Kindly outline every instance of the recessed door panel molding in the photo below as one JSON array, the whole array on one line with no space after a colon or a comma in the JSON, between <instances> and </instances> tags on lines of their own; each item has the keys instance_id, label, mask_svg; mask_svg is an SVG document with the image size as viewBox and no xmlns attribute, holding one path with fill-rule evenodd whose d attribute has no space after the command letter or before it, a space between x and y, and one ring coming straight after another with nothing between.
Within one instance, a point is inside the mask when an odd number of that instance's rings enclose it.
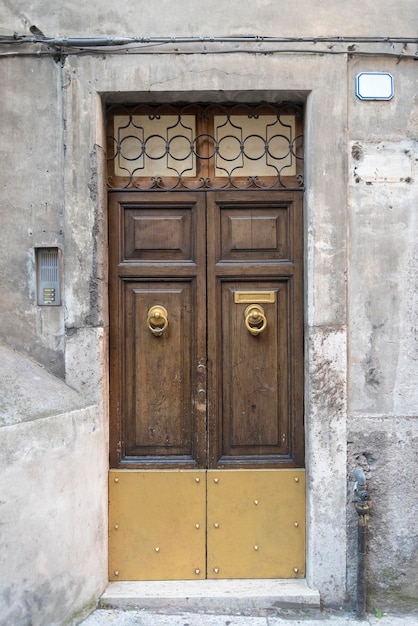
<instances>
[{"instance_id":1,"label":"recessed door panel molding","mask_svg":"<svg viewBox=\"0 0 418 626\"><path fill-rule=\"evenodd\" d=\"M270 261L276 259L284 260L290 258L289 232L289 206L285 204L274 207L270 205L259 205L255 203L248 206L226 206L220 208L221 235L221 252L219 261L266 260Z\"/></svg>"},{"instance_id":2,"label":"recessed door panel molding","mask_svg":"<svg viewBox=\"0 0 418 626\"><path fill-rule=\"evenodd\" d=\"M194 298L194 282L142 282L125 282L126 340L126 368L131 373L126 384L126 439L125 454L129 457L159 457L182 456L195 461L192 442L195 438L192 389L192 348L196 331L193 324L192 305ZM149 310L158 307L167 312L167 320L162 326L154 325L149 321ZM161 329L161 334L156 334L155 329Z\"/></svg>"},{"instance_id":3,"label":"recessed door panel molding","mask_svg":"<svg viewBox=\"0 0 418 626\"><path fill-rule=\"evenodd\" d=\"M222 299L221 318L221 357L223 373L220 383L222 402L219 407L223 423L219 464L236 463L276 463L288 459L289 449L289 351L288 280L251 283L245 282L221 282ZM245 288L252 290L256 296L257 288L263 293L268 290L275 294L275 302L265 303L262 308L264 320L260 327L254 326L258 334L252 334L246 323L246 311L252 307L235 301L235 294Z\"/></svg>"},{"instance_id":4,"label":"recessed door panel molding","mask_svg":"<svg viewBox=\"0 0 418 626\"><path fill-rule=\"evenodd\" d=\"M165 260L174 261L194 260L193 237L194 218L193 207L172 208L157 206L146 206L142 208L127 208L124 212L124 260L155 261L161 261Z\"/></svg>"}]
</instances>

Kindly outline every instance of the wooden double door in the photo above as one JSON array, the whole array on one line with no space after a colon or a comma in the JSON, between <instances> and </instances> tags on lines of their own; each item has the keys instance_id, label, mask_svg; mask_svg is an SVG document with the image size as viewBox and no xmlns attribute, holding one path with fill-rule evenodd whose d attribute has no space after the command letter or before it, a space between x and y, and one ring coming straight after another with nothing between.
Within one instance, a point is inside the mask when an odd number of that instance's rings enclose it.
<instances>
[{"instance_id":1,"label":"wooden double door","mask_svg":"<svg viewBox=\"0 0 418 626\"><path fill-rule=\"evenodd\" d=\"M304 575L304 532L305 524L303 420L303 255L302 204L300 192L273 191L175 192L125 192L109 193L110 287L110 378L111 402L110 463L110 579L287 578Z\"/></svg>"}]
</instances>

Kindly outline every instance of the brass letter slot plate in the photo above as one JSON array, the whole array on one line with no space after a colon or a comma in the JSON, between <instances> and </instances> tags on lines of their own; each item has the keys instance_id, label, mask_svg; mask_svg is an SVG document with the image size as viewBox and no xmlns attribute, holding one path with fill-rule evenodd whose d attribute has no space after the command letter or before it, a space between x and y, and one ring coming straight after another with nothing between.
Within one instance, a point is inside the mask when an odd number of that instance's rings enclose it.
<instances>
[{"instance_id":1,"label":"brass letter slot plate","mask_svg":"<svg viewBox=\"0 0 418 626\"><path fill-rule=\"evenodd\" d=\"M237 303L247 304L256 303L276 303L276 291L235 291L234 294L234 302Z\"/></svg>"}]
</instances>

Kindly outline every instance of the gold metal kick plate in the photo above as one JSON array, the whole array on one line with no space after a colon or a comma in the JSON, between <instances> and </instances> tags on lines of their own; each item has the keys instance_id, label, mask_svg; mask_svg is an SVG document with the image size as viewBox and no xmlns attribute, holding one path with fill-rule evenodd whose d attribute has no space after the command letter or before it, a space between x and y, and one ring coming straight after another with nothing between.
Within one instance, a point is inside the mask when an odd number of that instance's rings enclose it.
<instances>
[{"instance_id":1,"label":"gold metal kick plate","mask_svg":"<svg viewBox=\"0 0 418 626\"><path fill-rule=\"evenodd\" d=\"M205 578L206 558L206 540L205 533L206 511L206 472L202 470L171 471L111 470L109 474L109 577L110 581L121 580L192 580Z\"/></svg>"},{"instance_id":2,"label":"gold metal kick plate","mask_svg":"<svg viewBox=\"0 0 418 626\"><path fill-rule=\"evenodd\" d=\"M207 578L237 579L250 578L303 578L305 574L305 471L301 469L271 469L255 470L208 470L207 479Z\"/></svg>"},{"instance_id":3,"label":"gold metal kick plate","mask_svg":"<svg viewBox=\"0 0 418 626\"><path fill-rule=\"evenodd\" d=\"M300 469L227 470L109 470L109 580L193 580L207 578L303 578L305 574L305 471Z\"/></svg>"},{"instance_id":4,"label":"gold metal kick plate","mask_svg":"<svg viewBox=\"0 0 418 626\"><path fill-rule=\"evenodd\" d=\"M276 303L276 291L234 291L234 302L238 304L250 304L254 303L258 304L263 303Z\"/></svg>"}]
</instances>

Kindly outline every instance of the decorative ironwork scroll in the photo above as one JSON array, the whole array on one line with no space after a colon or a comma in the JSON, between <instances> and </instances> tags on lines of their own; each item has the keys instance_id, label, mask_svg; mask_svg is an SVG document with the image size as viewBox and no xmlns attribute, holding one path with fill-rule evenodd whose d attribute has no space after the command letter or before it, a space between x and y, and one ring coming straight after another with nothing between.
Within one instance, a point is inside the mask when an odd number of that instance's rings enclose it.
<instances>
[{"instance_id":1,"label":"decorative ironwork scroll","mask_svg":"<svg viewBox=\"0 0 418 626\"><path fill-rule=\"evenodd\" d=\"M204 105L187 104L182 106L166 105L154 106L143 104L134 106L110 106L107 110L107 156L110 188L132 188L145 190L162 189L167 190L198 189L303 189L303 110L301 106L293 104L222 105L218 104Z\"/></svg>"}]
</instances>

